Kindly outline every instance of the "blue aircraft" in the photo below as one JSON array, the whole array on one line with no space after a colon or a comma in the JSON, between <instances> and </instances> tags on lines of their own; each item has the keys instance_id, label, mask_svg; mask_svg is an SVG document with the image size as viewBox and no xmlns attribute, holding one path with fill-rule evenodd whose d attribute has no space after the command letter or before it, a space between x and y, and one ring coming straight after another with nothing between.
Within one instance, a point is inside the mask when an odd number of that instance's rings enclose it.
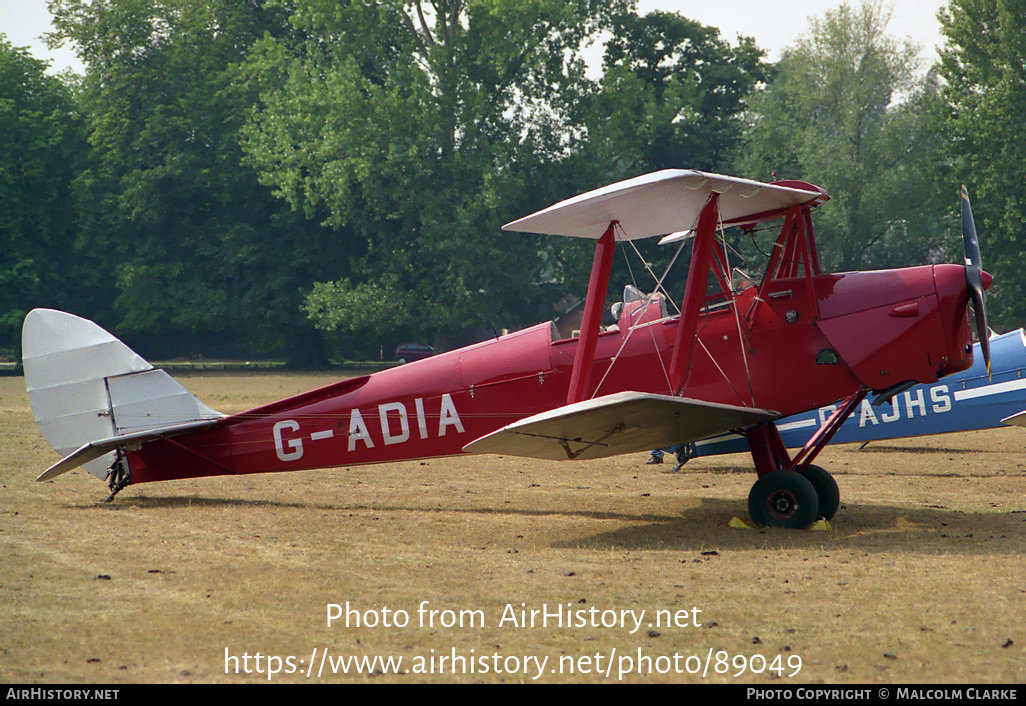
<instances>
[{"instance_id":1,"label":"blue aircraft","mask_svg":"<svg viewBox=\"0 0 1026 706\"><path fill-rule=\"evenodd\" d=\"M831 443L865 442L1000 427L1003 423L1026 426L1026 332L1019 330L990 338L992 377L988 377L979 342L975 345L973 365L970 369L932 384L917 385L896 394L887 401L867 398L833 436ZM776 423L785 447L800 448L837 408L831 405L813 411L783 419ZM737 434L729 433L696 442L684 448L674 449L681 464L690 458L749 451L747 441Z\"/></svg>"}]
</instances>

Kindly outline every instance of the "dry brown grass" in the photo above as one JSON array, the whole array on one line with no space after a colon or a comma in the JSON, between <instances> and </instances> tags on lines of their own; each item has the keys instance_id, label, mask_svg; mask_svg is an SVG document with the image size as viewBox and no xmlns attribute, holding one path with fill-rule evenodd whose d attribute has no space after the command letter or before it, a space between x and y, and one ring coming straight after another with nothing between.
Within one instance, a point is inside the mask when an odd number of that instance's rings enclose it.
<instances>
[{"instance_id":1,"label":"dry brown grass","mask_svg":"<svg viewBox=\"0 0 1026 706\"><path fill-rule=\"evenodd\" d=\"M470 457L298 473L130 486L110 505L99 504L107 489L81 470L42 485L32 479L56 458L35 429L19 378L0 378L3 500L0 511L0 681L17 683L262 682L267 674L225 673L225 655L278 656L292 655L298 671L322 655L403 656L405 674L322 675L321 681L423 682L532 681L535 667L514 674L470 673L417 674L415 659L452 655L493 660L492 655L549 658L540 682L600 681L611 654L613 682L624 657L680 655L679 667L691 668L710 653L802 659L798 676L715 674L649 674L625 676L624 681L820 683L1023 682L1026 604L1026 434L1018 428L829 449L819 459L839 480L843 505L830 532L730 529L731 516L746 517L746 496L754 477L744 456L697 459L678 474L657 473L638 455L585 463L548 463L514 458ZM236 411L329 381L325 376L223 375L184 377L183 383L216 409ZM647 611L643 629L498 626L505 606ZM327 604L348 602L361 610L407 610L411 620L407 628L326 626ZM436 610L479 610L485 626L419 628L416 610L423 600ZM654 611L696 608L701 626L649 628ZM277 675L274 681L308 681L298 673ZM552 673L572 661L578 674Z\"/></svg>"}]
</instances>

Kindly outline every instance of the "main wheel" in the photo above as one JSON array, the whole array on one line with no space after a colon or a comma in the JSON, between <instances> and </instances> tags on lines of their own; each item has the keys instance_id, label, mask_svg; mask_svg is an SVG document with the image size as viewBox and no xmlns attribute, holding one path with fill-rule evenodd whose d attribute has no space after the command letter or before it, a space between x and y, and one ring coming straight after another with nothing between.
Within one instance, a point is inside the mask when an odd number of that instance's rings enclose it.
<instances>
[{"instance_id":1,"label":"main wheel","mask_svg":"<svg viewBox=\"0 0 1026 706\"><path fill-rule=\"evenodd\" d=\"M801 474L810 481L816 492L818 500L818 512L820 516L829 521L833 518L839 508L840 500L838 485L831 474L821 467L814 465L809 465Z\"/></svg>"},{"instance_id":2,"label":"main wheel","mask_svg":"<svg viewBox=\"0 0 1026 706\"><path fill-rule=\"evenodd\" d=\"M750 516L756 524L784 528L805 528L814 522L819 515L817 491L810 481L797 472L788 470L776 470L765 475L757 480L750 491L748 502Z\"/></svg>"}]
</instances>

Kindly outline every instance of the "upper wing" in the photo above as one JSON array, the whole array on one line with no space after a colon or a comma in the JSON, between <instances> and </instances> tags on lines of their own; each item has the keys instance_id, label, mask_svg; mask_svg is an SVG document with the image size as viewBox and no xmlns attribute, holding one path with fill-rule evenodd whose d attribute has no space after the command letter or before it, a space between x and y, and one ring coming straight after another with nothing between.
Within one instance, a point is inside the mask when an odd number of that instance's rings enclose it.
<instances>
[{"instance_id":1,"label":"upper wing","mask_svg":"<svg viewBox=\"0 0 1026 706\"><path fill-rule=\"evenodd\" d=\"M721 218L725 225L774 217L791 206L829 198L822 190L815 191L690 170L663 170L607 186L572 198L503 226L502 230L598 239L613 220L620 224L623 234L618 239L637 239L663 235L692 228L711 193L720 193L719 210Z\"/></svg>"},{"instance_id":2,"label":"upper wing","mask_svg":"<svg viewBox=\"0 0 1026 706\"><path fill-rule=\"evenodd\" d=\"M592 459L671 446L704 438L717 433L775 419L781 415L772 411L711 403L691 399L637 392L624 392L605 396L565 406L521 420L476 440L464 447L464 451L472 453L498 453L551 460Z\"/></svg>"}]
</instances>

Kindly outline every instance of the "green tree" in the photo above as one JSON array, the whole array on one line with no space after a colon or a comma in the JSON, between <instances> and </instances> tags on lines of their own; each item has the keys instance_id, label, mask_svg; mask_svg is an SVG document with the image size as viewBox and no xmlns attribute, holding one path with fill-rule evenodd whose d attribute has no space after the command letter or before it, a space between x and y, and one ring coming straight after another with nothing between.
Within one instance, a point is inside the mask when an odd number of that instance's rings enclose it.
<instances>
[{"instance_id":1,"label":"green tree","mask_svg":"<svg viewBox=\"0 0 1026 706\"><path fill-rule=\"evenodd\" d=\"M81 123L72 88L60 78L46 74L47 65L31 57L26 49L14 47L0 34L0 347L18 348L21 323L28 310L37 306L67 306L72 299L70 271L75 235L72 181L86 148Z\"/></svg>"},{"instance_id":2,"label":"green tree","mask_svg":"<svg viewBox=\"0 0 1026 706\"><path fill-rule=\"evenodd\" d=\"M239 130L257 97L238 72L255 42L264 36L291 32L283 13L258 2L167 0L157 3L146 0L54 0L50 4L56 30L52 40L73 42L87 67L83 97L95 162L78 176L83 221L82 258L91 258L92 288L113 293L103 317L120 331L146 338L242 343L267 349L293 345L293 356L311 355L302 344L310 342L313 328L299 313L302 295L339 255L338 235L286 207L258 182L254 171L242 164Z\"/></svg>"},{"instance_id":3,"label":"green tree","mask_svg":"<svg viewBox=\"0 0 1026 706\"><path fill-rule=\"evenodd\" d=\"M467 327L535 320L543 314L548 293L541 283L547 264L545 243L528 236L502 234L500 224L549 202L562 185L558 164L568 156L574 102L587 85L579 50L624 3L595 0L463 0L352 2L311 0L292 6L290 18L305 41L266 41L250 66L261 83L263 102L247 130L247 154L264 182L295 207L311 215L323 208L330 224L354 233L334 291L349 294L389 273L395 278L388 292L404 301L381 302L377 326L404 325L423 336L435 331L450 334ZM415 308L414 322L400 323L395 312ZM321 297L315 309L325 312L330 303ZM350 325L335 316L342 330Z\"/></svg>"},{"instance_id":4,"label":"green tree","mask_svg":"<svg viewBox=\"0 0 1026 706\"><path fill-rule=\"evenodd\" d=\"M919 48L909 42L899 42L885 33L890 14L876 2L865 2L856 10L846 3L811 21L809 33L783 52L774 80L752 97L749 122L738 160L741 172L754 178L802 179L823 186L831 196L831 203L817 214L817 238L822 266L828 269L852 269L912 264L933 258L943 249L945 233L943 217L957 201L949 194L941 207L938 173L945 146L936 131L937 87L932 77L917 74Z\"/></svg>"},{"instance_id":5,"label":"green tree","mask_svg":"<svg viewBox=\"0 0 1026 706\"><path fill-rule=\"evenodd\" d=\"M757 84L768 79L768 66L762 62L764 52L756 47L752 38L741 37L737 48L720 38L719 31L677 14L657 11L643 16L628 12L615 17L603 60L603 75L587 116L588 144L587 156L609 170L609 165L625 177L665 168L692 168L719 172L741 135L741 118L747 96Z\"/></svg>"},{"instance_id":6,"label":"green tree","mask_svg":"<svg viewBox=\"0 0 1026 706\"><path fill-rule=\"evenodd\" d=\"M939 16L947 43L941 51L941 73L945 81L944 95L949 112L943 125L951 147L955 177L949 186L953 191L961 181L970 189L985 267L996 278L987 298L991 324L999 329L1019 327L1026 323L1026 288L1020 271L1026 256L1026 185L1022 178L1022 166L1026 161L1026 3L1022 0L952 0Z\"/></svg>"}]
</instances>

